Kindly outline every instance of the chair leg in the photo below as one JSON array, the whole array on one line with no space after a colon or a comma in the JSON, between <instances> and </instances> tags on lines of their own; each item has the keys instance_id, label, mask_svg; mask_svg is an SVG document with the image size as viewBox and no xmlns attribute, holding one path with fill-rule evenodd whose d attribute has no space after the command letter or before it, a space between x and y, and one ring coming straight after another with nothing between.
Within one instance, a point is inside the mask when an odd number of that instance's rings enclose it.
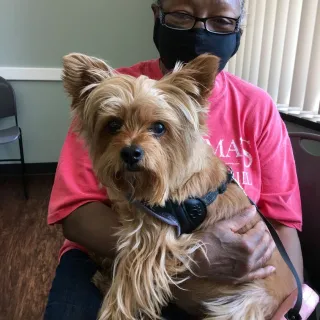
<instances>
[{"instance_id":1,"label":"chair leg","mask_svg":"<svg viewBox=\"0 0 320 320\"><path fill-rule=\"evenodd\" d=\"M22 132L20 128L19 145L20 152L21 166L21 174L23 186L24 194L26 200L28 200L27 182L26 180L25 169L24 151L23 146L22 136Z\"/></svg>"}]
</instances>

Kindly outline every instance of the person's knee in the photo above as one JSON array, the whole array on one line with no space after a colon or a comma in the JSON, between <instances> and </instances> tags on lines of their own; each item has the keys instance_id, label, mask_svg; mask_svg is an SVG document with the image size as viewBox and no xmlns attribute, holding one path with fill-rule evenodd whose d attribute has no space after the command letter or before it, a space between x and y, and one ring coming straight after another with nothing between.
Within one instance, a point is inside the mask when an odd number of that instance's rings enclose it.
<instances>
[{"instance_id":1,"label":"person's knee","mask_svg":"<svg viewBox=\"0 0 320 320\"><path fill-rule=\"evenodd\" d=\"M89 320L93 319L96 320L102 301L102 295L92 282L92 278L97 270L97 267L91 259L84 253L78 250L73 250L64 254L61 259L55 275L49 295L44 318L45 320L49 320L53 319L58 320L71 320L75 319L79 320L84 319Z\"/></svg>"}]
</instances>

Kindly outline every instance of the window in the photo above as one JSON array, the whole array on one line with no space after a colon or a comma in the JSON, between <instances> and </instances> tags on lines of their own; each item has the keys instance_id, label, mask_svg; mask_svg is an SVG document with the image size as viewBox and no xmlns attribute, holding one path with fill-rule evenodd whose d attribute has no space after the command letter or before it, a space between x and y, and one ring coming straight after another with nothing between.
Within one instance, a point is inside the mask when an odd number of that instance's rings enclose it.
<instances>
[{"instance_id":1,"label":"window","mask_svg":"<svg viewBox=\"0 0 320 320\"><path fill-rule=\"evenodd\" d=\"M277 104L279 111L295 115L316 122L320 122L320 0L246 0L247 17L244 23L244 32L239 52L229 62L227 66L228 71L268 91Z\"/></svg>"}]
</instances>

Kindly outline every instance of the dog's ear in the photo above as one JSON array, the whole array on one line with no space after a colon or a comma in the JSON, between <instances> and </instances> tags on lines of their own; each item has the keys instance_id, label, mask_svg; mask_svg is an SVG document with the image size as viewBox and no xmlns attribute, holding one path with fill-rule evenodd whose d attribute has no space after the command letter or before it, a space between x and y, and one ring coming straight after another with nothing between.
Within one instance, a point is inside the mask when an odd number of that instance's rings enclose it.
<instances>
[{"instance_id":1,"label":"dog's ear","mask_svg":"<svg viewBox=\"0 0 320 320\"><path fill-rule=\"evenodd\" d=\"M185 72L196 81L199 85L200 94L201 98L207 100L209 97L214 87L215 79L218 73L220 59L213 55L208 54L204 54L199 56L187 64L182 68L182 72Z\"/></svg>"},{"instance_id":2,"label":"dog's ear","mask_svg":"<svg viewBox=\"0 0 320 320\"><path fill-rule=\"evenodd\" d=\"M68 55L63 58L63 69L62 78L64 86L68 94L72 97L74 101L78 101L82 96L88 95L91 90L105 79L109 78L115 74L115 70L110 67L102 60L82 54L73 53Z\"/></svg>"},{"instance_id":3,"label":"dog's ear","mask_svg":"<svg viewBox=\"0 0 320 320\"><path fill-rule=\"evenodd\" d=\"M218 57L208 54L202 54L193 60L183 66L182 64L178 64L173 71L169 76L171 83L184 90L195 97L198 102L202 105L206 103L214 87L215 79L218 73L220 59ZM197 88L197 92L194 92L188 84L190 80L195 84Z\"/></svg>"}]
</instances>

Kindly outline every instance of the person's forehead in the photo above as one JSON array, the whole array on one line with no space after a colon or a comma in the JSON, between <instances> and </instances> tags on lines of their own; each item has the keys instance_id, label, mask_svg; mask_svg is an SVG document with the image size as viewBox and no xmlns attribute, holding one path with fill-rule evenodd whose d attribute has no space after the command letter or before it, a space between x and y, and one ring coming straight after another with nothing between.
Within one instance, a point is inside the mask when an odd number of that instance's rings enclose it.
<instances>
[{"instance_id":1,"label":"person's forehead","mask_svg":"<svg viewBox=\"0 0 320 320\"><path fill-rule=\"evenodd\" d=\"M200 12L205 12L209 13L215 11L217 11L220 15L224 12L228 13L232 13L236 15L240 13L241 9L241 0L161 0L162 3L165 9L171 9L171 8L175 9L181 7L188 7L195 11Z\"/></svg>"}]
</instances>

